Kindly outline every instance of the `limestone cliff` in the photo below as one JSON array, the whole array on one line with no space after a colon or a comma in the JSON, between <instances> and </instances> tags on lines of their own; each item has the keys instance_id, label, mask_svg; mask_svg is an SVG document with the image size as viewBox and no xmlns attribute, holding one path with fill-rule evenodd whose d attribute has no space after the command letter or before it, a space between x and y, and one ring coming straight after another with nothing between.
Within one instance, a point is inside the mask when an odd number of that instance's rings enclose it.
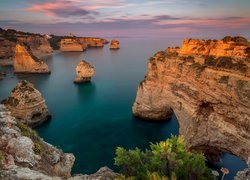
<instances>
[{"instance_id":1,"label":"limestone cliff","mask_svg":"<svg viewBox=\"0 0 250 180\"><path fill-rule=\"evenodd\" d=\"M51 116L45 103L45 101L40 92L36 89L35 88L33 84L27 81L21 81L12 91L10 95L7 99L2 102L12 114L15 118L19 120L23 123L33 127L37 126L50 119L52 117Z\"/></svg>"},{"instance_id":2,"label":"limestone cliff","mask_svg":"<svg viewBox=\"0 0 250 180\"><path fill-rule=\"evenodd\" d=\"M49 41L47 37L39 34L28 33L19 31L11 30L5 30L1 29L0 34L0 65L12 65L13 63L13 59L14 55L15 47L18 43L23 44L26 48L30 49L33 54L38 57L49 55L53 52L53 50L50 45Z\"/></svg>"},{"instance_id":3,"label":"limestone cliff","mask_svg":"<svg viewBox=\"0 0 250 180\"><path fill-rule=\"evenodd\" d=\"M240 157L246 162L250 156L250 62L247 56L246 50L249 46L234 45L234 50L225 50L226 45L218 46L223 42L219 41L214 42L201 40L184 40L183 47L174 49L170 48L165 51L156 53L148 62L148 72L144 79L140 84L138 88L136 100L133 106L133 114L138 117L145 119L156 120L163 120L171 117L173 111L176 115L180 126L180 134L184 136L187 148L191 150L193 149L204 152L210 155L218 155L220 151L229 152ZM201 42L206 50L199 51L195 51L194 48L198 50ZM203 56L205 55L215 55L213 56Z\"/></svg>"},{"instance_id":4,"label":"limestone cliff","mask_svg":"<svg viewBox=\"0 0 250 180\"><path fill-rule=\"evenodd\" d=\"M95 71L93 66L92 66L87 62L83 60L77 65L76 70L76 77L74 81L76 83L82 83L90 81L92 77L93 76L95 75Z\"/></svg>"},{"instance_id":5,"label":"limestone cliff","mask_svg":"<svg viewBox=\"0 0 250 180\"><path fill-rule=\"evenodd\" d=\"M108 40L100 38L90 37L80 37L78 38L81 43L82 44L87 46L88 47L102 47L109 42L108 41Z\"/></svg>"},{"instance_id":6,"label":"limestone cliff","mask_svg":"<svg viewBox=\"0 0 250 180\"><path fill-rule=\"evenodd\" d=\"M17 73L50 73L47 64L37 59L31 52L26 49L23 45L17 44L15 48L14 59L14 72Z\"/></svg>"},{"instance_id":7,"label":"limestone cliff","mask_svg":"<svg viewBox=\"0 0 250 180\"><path fill-rule=\"evenodd\" d=\"M63 38L62 40L61 38L60 45L60 51L67 52L76 52L80 51L80 52L85 50L86 47L81 44L78 39L74 38Z\"/></svg>"},{"instance_id":8,"label":"limestone cliff","mask_svg":"<svg viewBox=\"0 0 250 180\"><path fill-rule=\"evenodd\" d=\"M119 41L117 40L112 40L110 44L110 49L119 49Z\"/></svg>"}]
</instances>

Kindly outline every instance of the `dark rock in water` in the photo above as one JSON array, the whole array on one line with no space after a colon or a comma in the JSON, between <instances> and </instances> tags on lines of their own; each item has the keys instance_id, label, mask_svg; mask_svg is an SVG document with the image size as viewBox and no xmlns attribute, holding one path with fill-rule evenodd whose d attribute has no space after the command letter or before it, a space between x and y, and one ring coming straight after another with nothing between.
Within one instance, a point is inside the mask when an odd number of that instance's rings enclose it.
<instances>
[{"instance_id":1,"label":"dark rock in water","mask_svg":"<svg viewBox=\"0 0 250 180\"><path fill-rule=\"evenodd\" d=\"M50 119L52 117L51 116L45 103L45 99L42 96L40 92L36 89L35 88L33 84L27 81L22 81L17 84L17 85L12 91L9 97L2 102L11 112L13 116L22 122L32 127L37 126Z\"/></svg>"}]
</instances>

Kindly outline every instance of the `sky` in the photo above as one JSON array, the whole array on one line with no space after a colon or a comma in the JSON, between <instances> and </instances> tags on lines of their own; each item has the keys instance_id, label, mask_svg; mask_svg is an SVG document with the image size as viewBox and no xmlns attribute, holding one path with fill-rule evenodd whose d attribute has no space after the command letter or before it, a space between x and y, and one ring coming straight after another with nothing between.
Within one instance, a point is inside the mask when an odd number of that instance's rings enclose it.
<instances>
[{"instance_id":1,"label":"sky","mask_svg":"<svg viewBox=\"0 0 250 180\"><path fill-rule=\"evenodd\" d=\"M0 0L0 27L6 29L10 28L30 32L36 32L44 34L50 34L65 35L72 33L78 36L124 37L216 37L223 37L227 35L242 35L250 38L250 0Z\"/></svg>"}]
</instances>

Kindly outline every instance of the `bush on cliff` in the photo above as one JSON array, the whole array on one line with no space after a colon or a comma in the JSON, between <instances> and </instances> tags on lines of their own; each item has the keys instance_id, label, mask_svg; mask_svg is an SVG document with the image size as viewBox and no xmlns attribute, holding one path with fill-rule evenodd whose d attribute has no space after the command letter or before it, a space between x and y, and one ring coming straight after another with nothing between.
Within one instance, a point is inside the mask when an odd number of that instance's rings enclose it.
<instances>
[{"instance_id":1,"label":"bush on cliff","mask_svg":"<svg viewBox=\"0 0 250 180\"><path fill-rule=\"evenodd\" d=\"M120 166L121 168L121 172L126 178L139 179L152 179L153 176L159 179L169 179L167 178L176 179L188 180L199 179L214 179L211 175L211 171L206 165L205 161L206 161L205 157L201 154L188 152L185 149L182 137L173 136L169 139L165 141L158 143L150 145L150 150L141 151L138 147L134 150L125 150L124 148L118 147L116 150L115 165Z\"/></svg>"}]
</instances>

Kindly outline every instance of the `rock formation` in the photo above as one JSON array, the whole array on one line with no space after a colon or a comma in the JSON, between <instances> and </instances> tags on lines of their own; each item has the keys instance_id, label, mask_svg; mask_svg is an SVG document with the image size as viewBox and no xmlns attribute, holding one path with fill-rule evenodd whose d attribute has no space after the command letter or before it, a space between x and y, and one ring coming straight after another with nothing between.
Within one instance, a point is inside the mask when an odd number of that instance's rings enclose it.
<instances>
[{"instance_id":1,"label":"rock formation","mask_svg":"<svg viewBox=\"0 0 250 180\"><path fill-rule=\"evenodd\" d=\"M221 41L199 40L184 40L183 48L170 48L165 51L158 52L148 61L148 72L144 79L140 84L138 88L136 100L133 106L133 114L138 117L145 119L156 120L163 120L171 117L173 111L177 117L180 127L180 134L184 136L187 149L201 151L210 156L217 155L221 152L229 152L240 157L246 161L250 156L250 66L248 46L240 44L238 45L231 41L225 42ZM200 50L201 43L204 47ZM224 47L235 47L228 49Z\"/></svg>"},{"instance_id":2,"label":"rock formation","mask_svg":"<svg viewBox=\"0 0 250 180\"><path fill-rule=\"evenodd\" d=\"M27 81L22 81L17 84L17 85L12 91L10 95L11 96L1 102L5 105L15 118L28 125L33 127L39 125L48 120L52 117L51 116L45 103L45 101L40 92L36 89L35 88L33 84Z\"/></svg>"},{"instance_id":3,"label":"rock formation","mask_svg":"<svg viewBox=\"0 0 250 180\"><path fill-rule=\"evenodd\" d=\"M84 51L86 47L81 44L78 39L74 38L63 38L62 40L61 38L60 47L60 51L67 52L77 52L81 51L80 52Z\"/></svg>"},{"instance_id":4,"label":"rock formation","mask_svg":"<svg viewBox=\"0 0 250 180\"><path fill-rule=\"evenodd\" d=\"M110 49L119 49L119 41L117 40L112 40L110 44Z\"/></svg>"},{"instance_id":5,"label":"rock formation","mask_svg":"<svg viewBox=\"0 0 250 180\"><path fill-rule=\"evenodd\" d=\"M12 30L5 30L1 29L0 34L0 65L11 65L13 64L13 60L15 48L18 43L22 44L32 52L35 56L39 57L49 55L53 52L53 50L50 45L49 41L47 37L39 34L35 34L31 33L23 32Z\"/></svg>"},{"instance_id":6,"label":"rock formation","mask_svg":"<svg viewBox=\"0 0 250 180\"><path fill-rule=\"evenodd\" d=\"M101 168L97 173L90 175L78 175L71 177L71 169L74 163L75 159L73 154L64 153L60 150L49 144L45 142L40 138L39 138L35 132L25 125L16 120L11 114L5 107L4 105L0 105L0 179L35 179L58 180L66 179L71 180L99 180L114 179L120 175L115 173L107 167Z\"/></svg>"},{"instance_id":7,"label":"rock formation","mask_svg":"<svg viewBox=\"0 0 250 180\"><path fill-rule=\"evenodd\" d=\"M80 43L88 47L102 47L105 45L103 44L107 44L109 42L105 39L90 37L80 37L78 38L80 42Z\"/></svg>"},{"instance_id":8,"label":"rock formation","mask_svg":"<svg viewBox=\"0 0 250 180\"><path fill-rule=\"evenodd\" d=\"M93 66L92 66L87 62L83 60L77 65L76 70L76 77L74 81L76 83L80 83L89 82L91 80L92 76L96 75L95 74L95 71Z\"/></svg>"},{"instance_id":9,"label":"rock formation","mask_svg":"<svg viewBox=\"0 0 250 180\"><path fill-rule=\"evenodd\" d=\"M50 73L47 64L37 59L30 51L26 50L26 49L23 45L17 44L15 48L14 61L14 72L17 73Z\"/></svg>"}]
</instances>

